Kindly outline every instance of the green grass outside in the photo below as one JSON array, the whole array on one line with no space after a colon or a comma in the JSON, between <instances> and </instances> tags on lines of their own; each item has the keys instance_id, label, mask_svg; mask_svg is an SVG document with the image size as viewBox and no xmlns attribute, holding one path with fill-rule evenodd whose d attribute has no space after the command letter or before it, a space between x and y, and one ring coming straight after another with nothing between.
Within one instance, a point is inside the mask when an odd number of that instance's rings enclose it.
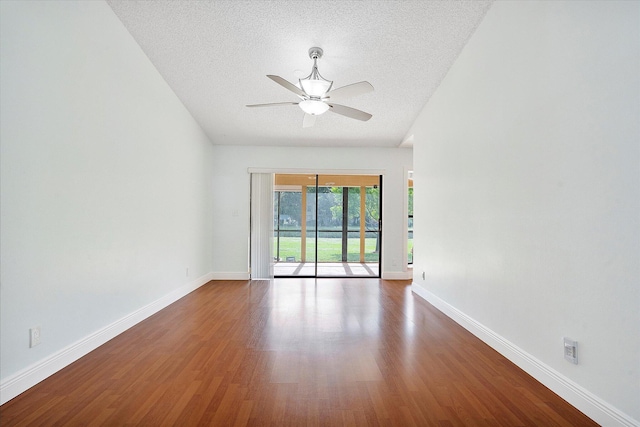
<instances>
[{"instance_id":1,"label":"green grass outside","mask_svg":"<svg viewBox=\"0 0 640 427\"><path fill-rule=\"evenodd\" d=\"M342 241L338 238L319 238L320 245L318 249L319 262L341 262ZM280 237L280 259L284 261L288 257L295 257L296 261L301 261L300 248L300 239L297 237ZM379 262L378 253L375 253L376 238L365 238L365 262ZM353 262L359 262L359 238L350 238L348 241L348 261ZM314 246L314 239L307 239L307 256L308 260L313 259L315 249ZM408 254L409 262L412 262L413 239L408 240ZM274 254L276 253L275 242L274 240Z\"/></svg>"},{"instance_id":2,"label":"green grass outside","mask_svg":"<svg viewBox=\"0 0 640 427\"><path fill-rule=\"evenodd\" d=\"M318 262L341 262L342 256L342 240L339 238L318 238ZM286 261L287 257L294 257L297 263L301 260L300 241L300 237L280 237L280 250L279 254L280 260ZM360 262L360 238L349 238L347 245L348 250L347 259L350 262ZM379 254L375 253L376 245L376 238L365 238L365 262L379 262ZM312 261L315 253L315 239L307 238L307 261ZM274 240L274 257L277 253L277 240Z\"/></svg>"}]
</instances>

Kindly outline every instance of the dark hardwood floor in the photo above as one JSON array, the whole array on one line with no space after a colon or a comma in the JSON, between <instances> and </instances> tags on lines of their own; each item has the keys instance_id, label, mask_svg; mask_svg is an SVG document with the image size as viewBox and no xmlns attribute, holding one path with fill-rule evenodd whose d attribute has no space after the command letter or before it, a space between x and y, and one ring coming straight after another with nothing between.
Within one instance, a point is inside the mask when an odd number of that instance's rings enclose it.
<instances>
[{"instance_id":1,"label":"dark hardwood floor","mask_svg":"<svg viewBox=\"0 0 640 427\"><path fill-rule=\"evenodd\" d=\"M589 426L595 423L410 291L410 283L372 279L280 279L270 283L266 281L213 281L124 333L9 402L0 407L0 426L98 425L117 426L134 425L222 426L226 425L427 426Z\"/></svg>"}]
</instances>

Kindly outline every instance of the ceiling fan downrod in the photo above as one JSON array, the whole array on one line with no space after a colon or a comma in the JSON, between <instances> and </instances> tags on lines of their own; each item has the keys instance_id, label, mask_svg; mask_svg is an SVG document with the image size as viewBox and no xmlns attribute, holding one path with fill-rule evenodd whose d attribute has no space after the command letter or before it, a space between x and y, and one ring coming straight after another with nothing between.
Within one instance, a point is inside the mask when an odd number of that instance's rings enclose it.
<instances>
[{"instance_id":1,"label":"ceiling fan downrod","mask_svg":"<svg viewBox=\"0 0 640 427\"><path fill-rule=\"evenodd\" d=\"M333 82L326 79L320 75L317 65L317 59L321 58L323 54L323 50L318 47L313 47L309 49L309 56L314 62L311 72L308 76L299 80L303 88L312 99L320 98L325 93L329 91ZM303 83L312 81L314 85L321 85L316 88L312 89Z\"/></svg>"}]
</instances>

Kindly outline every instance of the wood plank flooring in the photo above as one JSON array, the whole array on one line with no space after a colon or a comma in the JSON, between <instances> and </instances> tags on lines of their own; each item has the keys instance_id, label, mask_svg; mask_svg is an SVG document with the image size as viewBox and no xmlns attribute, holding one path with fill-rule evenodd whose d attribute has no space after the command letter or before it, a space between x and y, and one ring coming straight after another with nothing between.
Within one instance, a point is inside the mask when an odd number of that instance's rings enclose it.
<instances>
[{"instance_id":1,"label":"wood plank flooring","mask_svg":"<svg viewBox=\"0 0 640 427\"><path fill-rule=\"evenodd\" d=\"M273 281L213 281L141 323L0 407L0 423L3 427L64 425L79 426L173 425L184 426L241 426L246 425L289 426L592 426L596 424L410 291L410 282L371 279L280 279Z\"/></svg>"}]
</instances>

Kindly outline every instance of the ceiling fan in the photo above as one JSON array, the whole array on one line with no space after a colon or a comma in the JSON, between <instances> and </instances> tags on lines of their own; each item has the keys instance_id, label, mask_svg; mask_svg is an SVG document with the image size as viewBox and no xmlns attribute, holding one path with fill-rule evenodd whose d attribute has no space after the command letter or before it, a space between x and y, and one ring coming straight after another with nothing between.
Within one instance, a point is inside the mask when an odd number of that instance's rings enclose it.
<instances>
[{"instance_id":1,"label":"ceiling fan","mask_svg":"<svg viewBox=\"0 0 640 427\"><path fill-rule=\"evenodd\" d=\"M360 110L335 103L337 101L353 96L370 92L375 90L370 83L363 81L331 90L334 81L325 80L320 74L317 67L317 60L323 56L323 50L318 47L311 47L309 51L309 56L314 62L311 72L305 79L299 79L299 87L279 76L273 75L266 75L272 80L295 94L300 98L300 102L285 102L247 105L247 107L263 107L293 105L298 105L305 113L302 127L311 127L315 122L315 117L328 111L362 121L368 121L373 115Z\"/></svg>"}]
</instances>

